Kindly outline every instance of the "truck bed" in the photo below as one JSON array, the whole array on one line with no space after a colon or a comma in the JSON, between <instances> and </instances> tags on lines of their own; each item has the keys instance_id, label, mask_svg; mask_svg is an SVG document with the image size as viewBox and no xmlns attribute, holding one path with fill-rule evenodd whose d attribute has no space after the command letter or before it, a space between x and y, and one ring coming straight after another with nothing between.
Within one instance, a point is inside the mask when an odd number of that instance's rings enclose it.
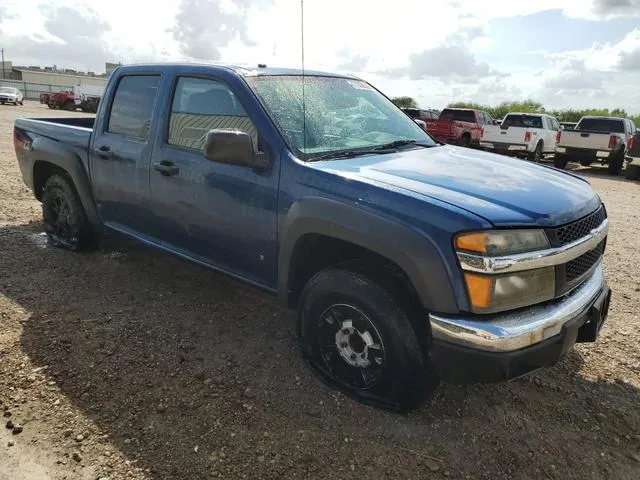
<instances>
[{"instance_id":1,"label":"truck bed","mask_svg":"<svg viewBox=\"0 0 640 480\"><path fill-rule=\"evenodd\" d=\"M94 117L66 117L64 118L48 118L16 119L14 130L14 142L16 146L22 144L30 148L16 148L18 162L25 183L33 188L33 170L34 164L40 157L40 152L63 151L69 153L68 158L80 160L81 166L86 174L88 170L88 152L95 119Z\"/></svg>"}]
</instances>

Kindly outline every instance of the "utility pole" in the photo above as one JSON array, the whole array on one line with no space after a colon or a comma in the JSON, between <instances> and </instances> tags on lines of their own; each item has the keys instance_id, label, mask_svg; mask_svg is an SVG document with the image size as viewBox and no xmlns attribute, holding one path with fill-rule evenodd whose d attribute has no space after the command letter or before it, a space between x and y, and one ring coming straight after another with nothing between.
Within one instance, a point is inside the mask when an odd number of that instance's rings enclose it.
<instances>
[{"instance_id":1,"label":"utility pole","mask_svg":"<svg viewBox=\"0 0 640 480\"><path fill-rule=\"evenodd\" d=\"M4 48L1 49L2 61L2 78L5 79L6 79L5 67L4 52Z\"/></svg>"}]
</instances>

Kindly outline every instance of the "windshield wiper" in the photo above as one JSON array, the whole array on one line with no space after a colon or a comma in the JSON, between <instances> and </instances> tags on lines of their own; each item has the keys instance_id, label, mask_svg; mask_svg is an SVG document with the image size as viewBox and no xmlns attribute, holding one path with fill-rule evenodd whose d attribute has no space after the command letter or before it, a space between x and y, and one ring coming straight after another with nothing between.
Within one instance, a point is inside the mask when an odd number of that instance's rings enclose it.
<instances>
[{"instance_id":1,"label":"windshield wiper","mask_svg":"<svg viewBox=\"0 0 640 480\"><path fill-rule=\"evenodd\" d=\"M419 147L430 148L437 145L433 145L422 143L417 140L397 140L392 142L385 144L377 146L374 150L384 150L395 149L399 147L410 145L421 146Z\"/></svg>"},{"instance_id":2,"label":"windshield wiper","mask_svg":"<svg viewBox=\"0 0 640 480\"><path fill-rule=\"evenodd\" d=\"M392 153L394 150L390 148L381 149L377 147L375 149L359 150L339 150L332 152L327 153L319 156L310 158L308 161L318 161L332 159L343 159L354 158L359 156L370 155L376 154L377 155L388 153Z\"/></svg>"}]
</instances>

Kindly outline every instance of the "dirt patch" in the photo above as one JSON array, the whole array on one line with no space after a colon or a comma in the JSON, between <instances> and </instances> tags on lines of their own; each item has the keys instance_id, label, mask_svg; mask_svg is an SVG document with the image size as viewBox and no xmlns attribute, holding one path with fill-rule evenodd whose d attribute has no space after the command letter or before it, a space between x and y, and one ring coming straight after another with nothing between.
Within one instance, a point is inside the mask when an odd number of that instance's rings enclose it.
<instances>
[{"instance_id":1,"label":"dirt patch","mask_svg":"<svg viewBox=\"0 0 640 480\"><path fill-rule=\"evenodd\" d=\"M75 254L48 247L41 234L40 207L20 179L11 138L12 122L18 116L46 117L58 114L31 102L22 107L0 108L0 342L0 480L13 479L342 478L525 478L636 479L640 477L640 266L637 235L640 212L640 184L608 177L596 169L576 170L591 181L607 205L612 225L606 256L606 271L614 293L610 317L597 344L580 345L558 366L507 384L463 387L445 385L420 409L404 417L365 407L327 388L310 373L297 350L294 315L276 306L274 300L219 275L161 253L109 237L99 252ZM24 427L20 434L4 428L7 421Z\"/></svg>"}]
</instances>

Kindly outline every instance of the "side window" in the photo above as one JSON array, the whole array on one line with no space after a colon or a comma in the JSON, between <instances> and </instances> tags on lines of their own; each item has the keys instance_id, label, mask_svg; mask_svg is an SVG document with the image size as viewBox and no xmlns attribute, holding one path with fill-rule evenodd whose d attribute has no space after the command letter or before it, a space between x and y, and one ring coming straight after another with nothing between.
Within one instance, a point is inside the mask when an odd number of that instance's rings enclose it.
<instances>
[{"instance_id":1,"label":"side window","mask_svg":"<svg viewBox=\"0 0 640 480\"><path fill-rule=\"evenodd\" d=\"M486 113L485 114L486 120L486 124L490 124L489 125L493 124L493 119L490 114Z\"/></svg>"},{"instance_id":2,"label":"side window","mask_svg":"<svg viewBox=\"0 0 640 480\"><path fill-rule=\"evenodd\" d=\"M141 140L147 140L151 123L152 112L160 80L160 75L131 75L122 77L119 82L114 96L108 121L107 131L110 133Z\"/></svg>"},{"instance_id":3,"label":"side window","mask_svg":"<svg viewBox=\"0 0 640 480\"><path fill-rule=\"evenodd\" d=\"M243 131L250 135L254 144L254 148L258 151L258 138L257 131L251 122L247 114L229 87L224 83L216 80L188 77L180 77L175 88L170 117L167 144L203 151L206 133L210 130L219 129L238 130Z\"/></svg>"}]
</instances>

